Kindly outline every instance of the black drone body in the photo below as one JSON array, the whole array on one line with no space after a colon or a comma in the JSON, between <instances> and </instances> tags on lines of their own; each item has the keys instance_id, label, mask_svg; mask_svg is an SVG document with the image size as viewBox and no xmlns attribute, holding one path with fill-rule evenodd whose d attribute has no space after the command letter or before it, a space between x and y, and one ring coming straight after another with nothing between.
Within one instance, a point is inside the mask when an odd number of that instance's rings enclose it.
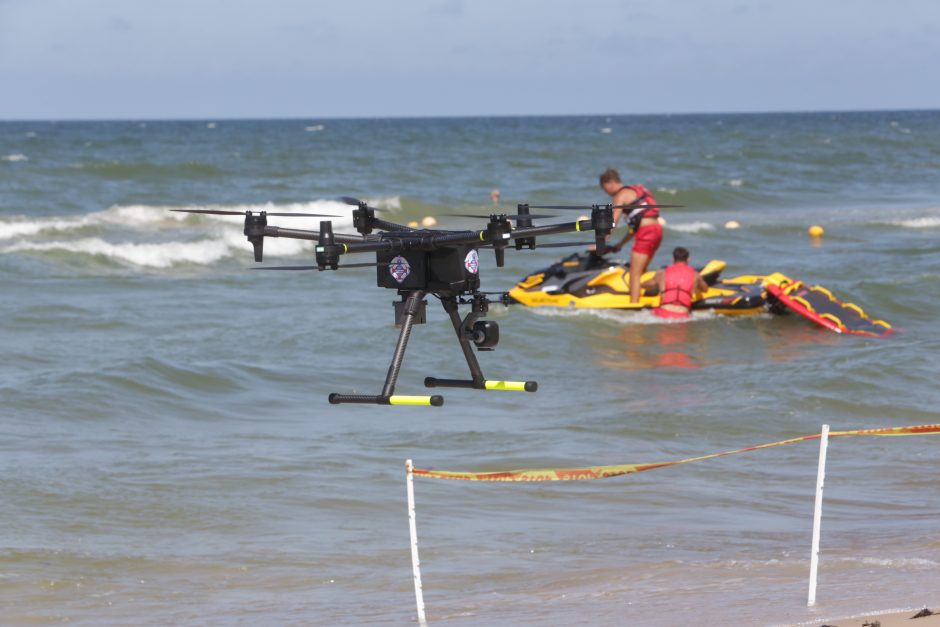
<instances>
[{"instance_id":1,"label":"black drone body","mask_svg":"<svg viewBox=\"0 0 940 627\"><path fill-rule=\"evenodd\" d=\"M321 221L319 231L291 229L268 225L267 218L273 215L336 217L319 214L281 214L245 212L244 233L253 246L255 262L262 262L264 237L279 237L316 241L316 265L257 268L261 270L335 270L346 267L376 266L378 287L396 290L401 300L394 303L396 325L400 327L400 334L381 393L376 395L329 394L331 404L352 403L387 405L443 405L443 396L404 396L395 394L395 387L413 325L425 323L427 295L437 296L451 321L470 371L470 379L440 379L427 376L424 386L535 392L537 382L489 380L484 377L473 350L492 351L499 341L499 326L493 321L480 320L490 307L487 295L480 291L479 252L481 248L494 248L498 268L503 266L506 247L535 249L537 236L583 231L593 232L597 249L604 251L606 239L613 227L613 205L538 207L554 209L591 210L591 219L535 227L531 220L546 217L531 214L529 204L518 205L518 215L491 214L484 230L415 229L378 218L374 214L380 210L353 198L343 197L341 201L357 207L353 212L353 224L359 235L333 233L331 220ZM357 253L375 253L375 263L340 264L341 257ZM177 210L183 212L238 214L242 213L210 210ZM458 312L458 305L471 305L471 311L462 319ZM547 244L547 246L583 245L587 242Z\"/></svg>"}]
</instances>

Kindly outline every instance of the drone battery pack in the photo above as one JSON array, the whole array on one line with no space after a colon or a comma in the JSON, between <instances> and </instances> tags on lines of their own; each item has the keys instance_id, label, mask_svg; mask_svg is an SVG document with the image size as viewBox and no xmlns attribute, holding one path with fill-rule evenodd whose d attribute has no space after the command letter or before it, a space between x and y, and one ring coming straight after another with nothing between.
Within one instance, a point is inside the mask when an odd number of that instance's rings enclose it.
<instances>
[{"instance_id":1,"label":"drone battery pack","mask_svg":"<svg viewBox=\"0 0 940 627\"><path fill-rule=\"evenodd\" d=\"M432 291L437 290L453 291L457 293L471 291L479 288L479 256L476 246L464 244L444 247L433 250L418 250L399 252L377 252L377 282L379 287L400 290L419 289Z\"/></svg>"},{"instance_id":2,"label":"drone battery pack","mask_svg":"<svg viewBox=\"0 0 940 627\"><path fill-rule=\"evenodd\" d=\"M384 288L401 290L420 289L427 289L427 252L420 251L392 252L377 252L377 285Z\"/></svg>"},{"instance_id":3,"label":"drone battery pack","mask_svg":"<svg viewBox=\"0 0 940 627\"><path fill-rule=\"evenodd\" d=\"M479 254L475 245L457 245L428 252L429 286L430 290L449 290L455 292L465 292L478 289L480 284L479 273Z\"/></svg>"}]
</instances>

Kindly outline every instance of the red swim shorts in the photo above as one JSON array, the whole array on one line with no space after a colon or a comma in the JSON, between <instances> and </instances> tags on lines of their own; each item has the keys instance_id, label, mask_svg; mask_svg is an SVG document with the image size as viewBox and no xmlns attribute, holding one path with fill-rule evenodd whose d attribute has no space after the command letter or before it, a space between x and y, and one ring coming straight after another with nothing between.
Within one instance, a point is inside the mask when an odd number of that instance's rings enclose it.
<instances>
[{"instance_id":1,"label":"red swim shorts","mask_svg":"<svg viewBox=\"0 0 940 627\"><path fill-rule=\"evenodd\" d=\"M634 236L634 242L632 252L647 255L650 259L654 256L662 241L663 235L663 230L661 225L657 223L639 227Z\"/></svg>"},{"instance_id":2,"label":"red swim shorts","mask_svg":"<svg viewBox=\"0 0 940 627\"><path fill-rule=\"evenodd\" d=\"M690 317L690 314L684 312L682 313L657 307L651 311L657 316L666 319L686 319Z\"/></svg>"}]
</instances>

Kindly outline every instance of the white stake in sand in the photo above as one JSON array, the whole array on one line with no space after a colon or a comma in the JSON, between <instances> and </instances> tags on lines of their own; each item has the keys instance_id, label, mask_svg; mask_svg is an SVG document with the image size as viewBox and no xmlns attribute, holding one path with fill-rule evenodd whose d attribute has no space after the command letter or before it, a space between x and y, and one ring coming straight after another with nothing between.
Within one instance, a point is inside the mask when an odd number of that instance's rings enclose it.
<instances>
[{"instance_id":1,"label":"white stake in sand","mask_svg":"<svg viewBox=\"0 0 940 627\"><path fill-rule=\"evenodd\" d=\"M820 435L820 447L815 501L812 542L810 576L809 577L808 606L815 606L816 596L818 563L822 504L829 430L829 424L823 424Z\"/></svg>"},{"instance_id":2,"label":"white stake in sand","mask_svg":"<svg viewBox=\"0 0 940 627\"><path fill-rule=\"evenodd\" d=\"M406 460L406 475L408 507L413 574L417 611L417 616L419 625L426 625L425 607L424 603L417 540L415 508L415 504L413 482L413 468L412 459Z\"/></svg>"}]
</instances>

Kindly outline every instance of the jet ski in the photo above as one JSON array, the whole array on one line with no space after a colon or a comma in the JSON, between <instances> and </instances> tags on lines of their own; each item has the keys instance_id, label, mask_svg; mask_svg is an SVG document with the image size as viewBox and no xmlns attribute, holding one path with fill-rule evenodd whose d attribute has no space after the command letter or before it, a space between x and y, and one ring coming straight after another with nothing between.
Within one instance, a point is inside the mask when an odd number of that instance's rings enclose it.
<instances>
[{"instance_id":1,"label":"jet ski","mask_svg":"<svg viewBox=\"0 0 940 627\"><path fill-rule=\"evenodd\" d=\"M692 310L707 310L724 315L745 315L769 312L779 314L795 313L834 332L875 337L885 337L893 332L891 325L884 321L870 318L859 306L836 298L829 290L817 285L808 285L780 273L765 275L744 275L722 279L720 275L727 265L723 261L713 260L697 269L709 288L705 293L693 295ZM641 284L646 284L638 302L631 302L629 284L629 262L589 253L572 254L546 268L528 275L504 295L504 302L532 307L579 308L642 310L657 307L660 303L658 288L653 282L655 270L642 274Z\"/></svg>"},{"instance_id":2,"label":"jet ski","mask_svg":"<svg viewBox=\"0 0 940 627\"><path fill-rule=\"evenodd\" d=\"M506 301L532 307L586 308L637 310L653 308L659 306L658 286L646 286L638 302L631 302L629 283L629 262L597 255L590 252L572 254L544 269L528 275L506 294ZM726 264L722 260L712 260L703 267L697 269L709 287L708 291L693 298L692 310L705 309L728 315L736 315L760 313L766 310L766 295L761 276L744 276L723 280L718 279ZM648 271L640 278L643 283L654 280L655 271Z\"/></svg>"}]
</instances>

